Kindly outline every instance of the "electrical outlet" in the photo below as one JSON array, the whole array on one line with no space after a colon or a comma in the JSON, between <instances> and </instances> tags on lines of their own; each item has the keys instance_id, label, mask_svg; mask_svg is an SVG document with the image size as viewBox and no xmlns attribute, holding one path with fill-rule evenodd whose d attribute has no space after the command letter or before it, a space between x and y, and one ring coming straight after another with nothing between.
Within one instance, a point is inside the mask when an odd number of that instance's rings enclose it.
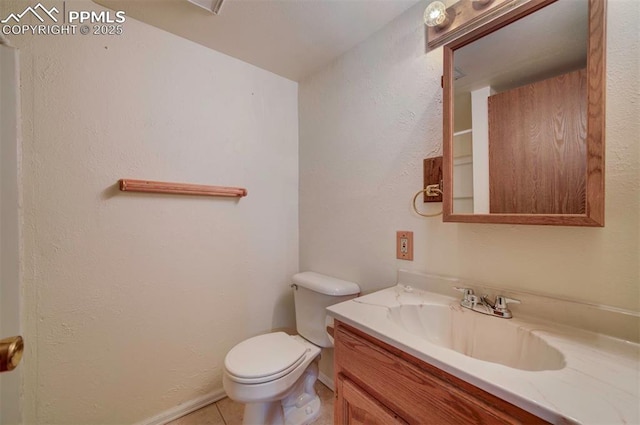
<instances>
[{"instance_id":1,"label":"electrical outlet","mask_svg":"<svg viewBox=\"0 0 640 425\"><path fill-rule=\"evenodd\" d=\"M409 231L397 231L396 240L396 254L398 259L413 261L413 232Z\"/></svg>"}]
</instances>

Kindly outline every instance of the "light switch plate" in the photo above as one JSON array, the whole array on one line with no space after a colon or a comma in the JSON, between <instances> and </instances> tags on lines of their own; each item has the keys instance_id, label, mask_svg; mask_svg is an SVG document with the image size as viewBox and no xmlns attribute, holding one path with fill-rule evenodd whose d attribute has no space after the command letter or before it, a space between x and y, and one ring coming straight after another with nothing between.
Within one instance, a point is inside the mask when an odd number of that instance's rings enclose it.
<instances>
[{"instance_id":1,"label":"light switch plate","mask_svg":"<svg viewBox=\"0 0 640 425\"><path fill-rule=\"evenodd\" d=\"M409 231L397 231L396 240L396 250L397 258L400 259L412 261L413 259L413 232Z\"/></svg>"}]
</instances>

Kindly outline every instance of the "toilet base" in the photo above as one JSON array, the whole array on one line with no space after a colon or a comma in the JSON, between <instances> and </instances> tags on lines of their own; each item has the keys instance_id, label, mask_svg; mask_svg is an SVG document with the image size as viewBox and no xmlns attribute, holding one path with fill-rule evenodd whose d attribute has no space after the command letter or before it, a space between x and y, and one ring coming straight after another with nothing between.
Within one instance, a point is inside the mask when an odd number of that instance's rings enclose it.
<instances>
[{"instance_id":1,"label":"toilet base","mask_svg":"<svg viewBox=\"0 0 640 425\"><path fill-rule=\"evenodd\" d=\"M285 419L285 425L306 425L310 424L320 416L321 402L315 390L315 384L317 380L319 372L318 365L318 359L316 359L307 369L303 375L294 386L292 393L282 401L282 405Z\"/></svg>"},{"instance_id":2,"label":"toilet base","mask_svg":"<svg viewBox=\"0 0 640 425\"><path fill-rule=\"evenodd\" d=\"M315 421L320 415L321 407L320 399L315 390L314 386L318 376L318 359L316 358L308 367L292 388L288 396L281 400L258 403L247 403L244 410L243 425L308 425Z\"/></svg>"},{"instance_id":3,"label":"toilet base","mask_svg":"<svg viewBox=\"0 0 640 425\"><path fill-rule=\"evenodd\" d=\"M282 405L278 402L264 402L262 403L248 403L245 405L243 417L243 425L256 425L260 424L271 425L280 425L284 424L284 419Z\"/></svg>"},{"instance_id":4,"label":"toilet base","mask_svg":"<svg viewBox=\"0 0 640 425\"><path fill-rule=\"evenodd\" d=\"M316 395L314 399L310 401L305 405L299 408L290 408L285 414L285 425L309 425L320 417L321 403L319 397Z\"/></svg>"}]
</instances>

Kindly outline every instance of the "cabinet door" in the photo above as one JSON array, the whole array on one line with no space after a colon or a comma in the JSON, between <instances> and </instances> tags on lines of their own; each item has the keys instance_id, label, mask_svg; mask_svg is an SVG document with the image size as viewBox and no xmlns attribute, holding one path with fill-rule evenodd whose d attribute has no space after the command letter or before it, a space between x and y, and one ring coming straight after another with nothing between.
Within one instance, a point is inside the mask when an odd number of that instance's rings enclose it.
<instances>
[{"instance_id":1,"label":"cabinet door","mask_svg":"<svg viewBox=\"0 0 640 425\"><path fill-rule=\"evenodd\" d=\"M335 408L335 424L340 425L384 425L407 424L401 419L357 385L343 375L339 375L337 382L337 396Z\"/></svg>"}]
</instances>

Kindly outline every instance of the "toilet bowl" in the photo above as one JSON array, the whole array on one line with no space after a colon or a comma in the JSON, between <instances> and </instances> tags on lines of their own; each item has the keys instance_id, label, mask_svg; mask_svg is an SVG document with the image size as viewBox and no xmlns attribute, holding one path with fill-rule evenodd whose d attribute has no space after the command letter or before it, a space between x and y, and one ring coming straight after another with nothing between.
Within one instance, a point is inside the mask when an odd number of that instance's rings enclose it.
<instances>
[{"instance_id":1,"label":"toilet bowl","mask_svg":"<svg viewBox=\"0 0 640 425\"><path fill-rule=\"evenodd\" d=\"M246 404L244 418L244 424L285 424L284 417L284 410L288 408L291 412L295 409L302 411L296 415L305 418L299 424L310 423L320 415L320 403L313 387L318 375L317 366L321 349L299 336L291 336L281 332L257 336L244 341L231 350L225 360L225 371L223 377L223 384L229 398ZM250 373L245 370L237 374L237 363L241 360L252 365ZM269 352L282 354L278 359L261 355ZM295 392L293 403L285 403L285 399ZM246 361L249 356L254 358Z\"/></svg>"},{"instance_id":2,"label":"toilet bowl","mask_svg":"<svg viewBox=\"0 0 640 425\"><path fill-rule=\"evenodd\" d=\"M318 376L318 364L321 348L333 346L324 329L326 315L325 308L331 305L354 298L359 292L359 287L354 283L311 272L298 273L292 278L296 311L297 330L301 335L289 335L283 332L275 332L257 336L241 342L231 349L226 356L224 362L223 385L227 394L231 399L245 404L243 425L304 425L312 423L321 414L321 401L313 388Z\"/></svg>"}]
</instances>

